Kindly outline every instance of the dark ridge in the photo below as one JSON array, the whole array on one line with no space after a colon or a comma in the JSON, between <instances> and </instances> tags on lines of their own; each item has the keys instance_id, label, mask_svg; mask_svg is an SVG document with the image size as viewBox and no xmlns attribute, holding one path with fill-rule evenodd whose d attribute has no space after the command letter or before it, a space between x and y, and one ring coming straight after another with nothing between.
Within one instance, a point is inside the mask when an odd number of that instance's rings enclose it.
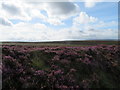
<instances>
[{"instance_id":1,"label":"dark ridge","mask_svg":"<svg viewBox=\"0 0 120 90\"><path fill-rule=\"evenodd\" d=\"M29 44L34 45L32 44L37 45L41 44L40 45L42 44L43 45L49 44L47 45L97 45L101 44L114 45L112 44L118 45L119 41L115 40L85 40L81 41L83 40L79 41L81 40L76 40L72 41L68 40L69 41L56 41L42 42L19 42L21 41L17 42L2 42L2 44L18 44L16 45L22 44L20 45L24 44L28 44L31 45Z\"/></svg>"}]
</instances>

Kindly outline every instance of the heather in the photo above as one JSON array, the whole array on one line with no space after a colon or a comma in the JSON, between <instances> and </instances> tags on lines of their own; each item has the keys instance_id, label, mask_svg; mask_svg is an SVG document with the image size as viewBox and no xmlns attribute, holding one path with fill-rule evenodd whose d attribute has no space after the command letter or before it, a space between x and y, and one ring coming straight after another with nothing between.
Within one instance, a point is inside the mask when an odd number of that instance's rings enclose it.
<instances>
[{"instance_id":1,"label":"heather","mask_svg":"<svg viewBox=\"0 0 120 90\"><path fill-rule=\"evenodd\" d=\"M67 88L71 89L82 88L120 88L120 59L119 61L120 56L120 52L117 45L105 45L85 46L80 46L82 47L74 46L70 47L60 46L33 46L13 45L2 45L2 84L3 89L11 89L11 90L23 88L39 88L56 89L62 89Z\"/></svg>"}]
</instances>

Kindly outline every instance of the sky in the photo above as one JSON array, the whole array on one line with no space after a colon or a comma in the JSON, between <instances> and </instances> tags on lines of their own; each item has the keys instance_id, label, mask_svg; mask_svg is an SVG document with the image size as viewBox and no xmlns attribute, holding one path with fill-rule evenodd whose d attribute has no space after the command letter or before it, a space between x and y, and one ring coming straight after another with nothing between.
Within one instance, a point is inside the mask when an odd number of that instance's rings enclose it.
<instances>
[{"instance_id":1,"label":"sky","mask_svg":"<svg viewBox=\"0 0 120 90\"><path fill-rule=\"evenodd\" d=\"M95 0L83 0L83 2L77 2L73 0L71 0L64 2L56 2L50 1L52 2L46 2L49 0L42 2L41 2L37 0L36 2L31 0L27 1L28 0L0 0L0 41L35 41L53 41L74 40L83 40L110 39L118 39L118 4L117 0L114 2L108 1L110 2L106 2L103 0L97 0L100 2L95 2Z\"/></svg>"}]
</instances>

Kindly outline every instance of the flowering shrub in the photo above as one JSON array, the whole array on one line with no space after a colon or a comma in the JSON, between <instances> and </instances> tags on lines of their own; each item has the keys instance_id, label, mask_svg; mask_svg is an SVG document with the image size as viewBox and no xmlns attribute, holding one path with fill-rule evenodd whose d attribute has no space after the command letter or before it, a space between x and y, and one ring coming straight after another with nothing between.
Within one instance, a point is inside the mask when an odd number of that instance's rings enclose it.
<instances>
[{"instance_id":1,"label":"flowering shrub","mask_svg":"<svg viewBox=\"0 0 120 90\"><path fill-rule=\"evenodd\" d=\"M11 89L11 90L23 88L44 88L51 89L60 88L58 89L69 88L73 89L80 88L120 88L120 59L119 61L120 55L120 51L118 50L118 46L112 45L104 45L92 46L86 47L88 46L82 47L74 47L44 46L27 46L3 45L2 48L2 64L0 64L2 67L2 73L3 85L3 89Z\"/></svg>"}]
</instances>

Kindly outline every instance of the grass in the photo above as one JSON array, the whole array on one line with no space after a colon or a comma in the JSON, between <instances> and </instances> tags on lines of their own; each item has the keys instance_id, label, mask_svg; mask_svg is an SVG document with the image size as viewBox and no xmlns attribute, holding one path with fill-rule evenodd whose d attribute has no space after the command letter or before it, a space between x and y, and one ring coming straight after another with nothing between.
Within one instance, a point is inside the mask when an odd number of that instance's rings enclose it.
<instances>
[{"instance_id":1,"label":"grass","mask_svg":"<svg viewBox=\"0 0 120 90\"><path fill-rule=\"evenodd\" d=\"M31 55L30 59L31 57L32 59L32 66L36 68L37 69L43 70L47 70L51 67L48 66L50 66L48 62L53 56L54 55L48 55L43 52L39 51L34 51L30 53Z\"/></svg>"}]
</instances>

